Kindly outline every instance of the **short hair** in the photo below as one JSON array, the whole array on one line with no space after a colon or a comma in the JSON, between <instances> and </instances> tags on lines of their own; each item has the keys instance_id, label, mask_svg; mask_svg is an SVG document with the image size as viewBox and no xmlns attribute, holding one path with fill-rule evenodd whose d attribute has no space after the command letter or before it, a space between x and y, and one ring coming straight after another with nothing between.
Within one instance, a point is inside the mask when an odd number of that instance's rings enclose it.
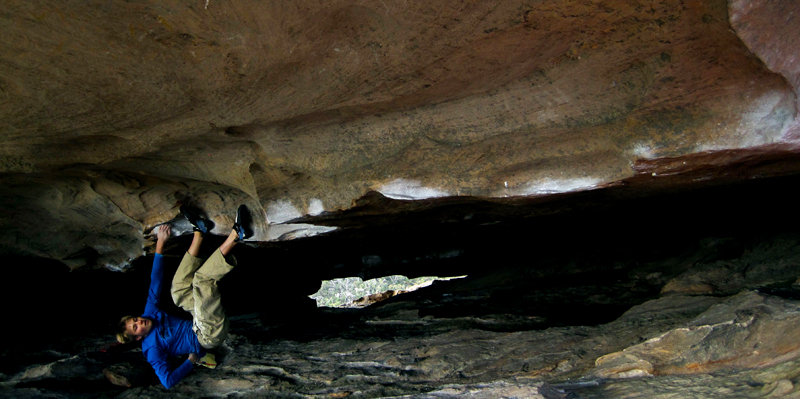
<instances>
[{"instance_id":1,"label":"short hair","mask_svg":"<svg viewBox=\"0 0 800 399\"><path fill-rule=\"evenodd\" d=\"M127 322L136 317L134 316L126 315L121 318L118 324L118 331L116 335L117 341L122 344L126 344L131 342L135 339L127 333Z\"/></svg>"}]
</instances>

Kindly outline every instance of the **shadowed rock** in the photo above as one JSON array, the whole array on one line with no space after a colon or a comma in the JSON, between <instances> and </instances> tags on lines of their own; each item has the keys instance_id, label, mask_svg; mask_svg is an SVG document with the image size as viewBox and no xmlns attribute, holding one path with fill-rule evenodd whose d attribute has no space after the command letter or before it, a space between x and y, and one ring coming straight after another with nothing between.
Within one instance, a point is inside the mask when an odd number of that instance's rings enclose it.
<instances>
[{"instance_id":1,"label":"shadowed rock","mask_svg":"<svg viewBox=\"0 0 800 399\"><path fill-rule=\"evenodd\" d=\"M270 397L545 398L796 397L800 391L798 347L798 217L795 190L800 174L800 60L800 9L794 0L626 1L380 1L140 1L70 2L9 0L0 15L0 245L7 338L1 350L0 397ZM148 283L153 226L170 221L179 235L165 247L169 274L188 245L188 225L176 217L182 203L201 208L216 226L205 239L210 252L229 233L237 206L245 203L255 216L255 237L236 248L239 266L219 284L231 319L231 338L220 350L216 370L196 370L169 392L158 385L135 347L109 347L115 316L140 311ZM317 309L309 297L324 279L358 276L364 279L401 274L409 277L468 275L408 293L371 298L362 309Z\"/></svg>"}]
</instances>

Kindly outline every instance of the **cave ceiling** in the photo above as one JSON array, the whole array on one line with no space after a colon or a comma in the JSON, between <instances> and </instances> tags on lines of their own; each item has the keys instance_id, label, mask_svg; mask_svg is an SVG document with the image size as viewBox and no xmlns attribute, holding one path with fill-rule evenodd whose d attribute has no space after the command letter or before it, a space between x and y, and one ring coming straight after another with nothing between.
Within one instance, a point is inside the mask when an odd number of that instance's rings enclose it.
<instances>
[{"instance_id":1,"label":"cave ceiling","mask_svg":"<svg viewBox=\"0 0 800 399\"><path fill-rule=\"evenodd\" d=\"M800 8L795 1L487 1L303 1L9 1L5 2L0 15L0 214L2 252L56 259L72 267L124 269L147 248L146 234L155 224L174 218L181 202L203 207L216 224L215 233L225 234L237 205L244 202L258 215L256 241L273 241L324 232L337 226L313 224L315 219L347 211L375 195L397 200L428 200L432 198L533 198L625 184L640 187L720 178L731 164L739 168L735 178L797 173L798 97L800 90ZM778 166L758 170L764 158ZM696 172L710 165L715 172Z\"/></svg>"}]
</instances>

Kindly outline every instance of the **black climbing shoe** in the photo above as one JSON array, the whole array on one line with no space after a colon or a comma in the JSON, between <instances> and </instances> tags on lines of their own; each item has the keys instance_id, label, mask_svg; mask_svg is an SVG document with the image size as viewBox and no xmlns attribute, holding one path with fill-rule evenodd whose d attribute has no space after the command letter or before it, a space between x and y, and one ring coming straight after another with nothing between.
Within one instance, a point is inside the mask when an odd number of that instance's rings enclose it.
<instances>
[{"instance_id":1,"label":"black climbing shoe","mask_svg":"<svg viewBox=\"0 0 800 399\"><path fill-rule=\"evenodd\" d=\"M253 235L252 217L248 209L245 205L240 205L237 211L235 222L233 228L238 234L237 242L248 238Z\"/></svg>"},{"instance_id":2,"label":"black climbing shoe","mask_svg":"<svg viewBox=\"0 0 800 399\"><path fill-rule=\"evenodd\" d=\"M204 234L208 233L214 227L214 223L208 219L202 216L198 210L193 208L186 205L181 205L180 209L180 213L186 218L193 227L193 231L198 231Z\"/></svg>"}]
</instances>

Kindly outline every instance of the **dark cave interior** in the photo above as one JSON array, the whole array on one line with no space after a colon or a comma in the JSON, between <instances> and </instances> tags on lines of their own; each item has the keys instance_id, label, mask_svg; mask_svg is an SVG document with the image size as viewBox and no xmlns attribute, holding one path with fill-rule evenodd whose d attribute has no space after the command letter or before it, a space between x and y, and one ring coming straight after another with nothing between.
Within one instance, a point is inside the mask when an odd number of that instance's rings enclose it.
<instances>
[{"instance_id":1,"label":"dark cave interior","mask_svg":"<svg viewBox=\"0 0 800 399\"><path fill-rule=\"evenodd\" d=\"M734 183L635 195L619 187L555 196L542 200L487 201L461 198L432 201L419 209L406 210L402 201L396 204L397 213L380 216L369 212L372 203L389 201L376 195L363 201L352 214L325 215L328 224L352 225L327 235L282 242L245 244L235 250L240 265L221 282L226 307L230 316L258 315L272 330L259 332L265 339L283 334L298 338L324 335L432 333L428 331L382 331L380 327L354 328L363 315L404 307L418 310L420 316L490 318L497 314L515 320L509 329L537 329L561 325L590 325L611 321L630 307L658 295L665 282L699 262L736 258L744 251L779 236L799 240L796 190L800 176L790 175ZM122 273L105 270L71 271L59 264L28 258L6 258L8 270L2 295L8 305L6 337L16 344L7 349L7 356L21 355L32 348L67 346L74 351L82 336L106 334L111 345L115 321L122 315L138 312L145 298L152 255L137 259L130 272ZM362 309L318 309L308 295L315 293L322 280L350 276L370 278L394 274L451 276L468 274L468 278L448 281ZM169 241L167 273L173 272L189 239L188 235ZM203 249L212 251L223 238L210 236ZM20 364L5 362L3 374L19 370ZM502 322L490 328L503 330Z\"/></svg>"}]
</instances>

